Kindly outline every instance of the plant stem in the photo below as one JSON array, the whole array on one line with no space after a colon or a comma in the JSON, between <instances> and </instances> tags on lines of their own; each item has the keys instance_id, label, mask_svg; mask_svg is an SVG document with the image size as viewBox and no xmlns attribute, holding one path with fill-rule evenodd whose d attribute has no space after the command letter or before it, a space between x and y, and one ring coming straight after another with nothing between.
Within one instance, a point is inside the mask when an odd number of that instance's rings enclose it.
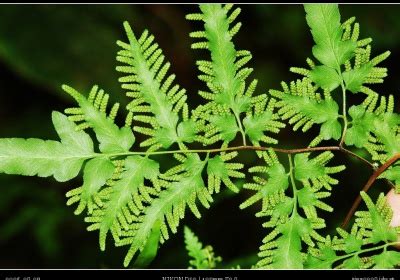
<instances>
[{"instance_id":1,"label":"plant stem","mask_svg":"<svg viewBox=\"0 0 400 280\"><path fill-rule=\"evenodd\" d=\"M292 157L291 154L288 154L289 163L290 169L289 174L291 182L292 187L294 204L293 207L292 217L297 214L297 190L294 177L293 175L294 171L294 166L292 161Z\"/></svg>"},{"instance_id":2,"label":"plant stem","mask_svg":"<svg viewBox=\"0 0 400 280\"><path fill-rule=\"evenodd\" d=\"M346 89L342 78L341 82L342 96L342 110L344 125L341 139L340 140L339 147L342 147L347 131L348 122L347 117L347 112L346 93Z\"/></svg>"},{"instance_id":3,"label":"plant stem","mask_svg":"<svg viewBox=\"0 0 400 280\"><path fill-rule=\"evenodd\" d=\"M345 149L342 150L339 146L325 146L304 148L292 149L285 149L269 147L251 146L242 146L238 146L222 148L208 149L177 150L161 151L147 152L146 151L140 152L130 152L132 151L120 153L106 154L106 156L111 157L121 156L138 155L161 155L179 153L213 153L233 151L247 150L262 151L273 150L280 153L293 154L304 153L316 151L348 151ZM105 154L101 154L97 153L98 154L94 154L94 157L99 156L105 156Z\"/></svg>"},{"instance_id":4,"label":"plant stem","mask_svg":"<svg viewBox=\"0 0 400 280\"><path fill-rule=\"evenodd\" d=\"M243 129L243 127L239 116L234 110L233 114L234 113L237 123L239 127L240 132L242 136L243 147L247 145L246 140L246 135Z\"/></svg>"},{"instance_id":5,"label":"plant stem","mask_svg":"<svg viewBox=\"0 0 400 280\"><path fill-rule=\"evenodd\" d=\"M382 249L387 250L385 249L389 246L395 245L399 245L400 243L400 242L396 241L396 242L387 243L382 245L366 249L355 252L341 256L335 259L334 262L351 257L355 255L357 255L365 253Z\"/></svg>"}]
</instances>

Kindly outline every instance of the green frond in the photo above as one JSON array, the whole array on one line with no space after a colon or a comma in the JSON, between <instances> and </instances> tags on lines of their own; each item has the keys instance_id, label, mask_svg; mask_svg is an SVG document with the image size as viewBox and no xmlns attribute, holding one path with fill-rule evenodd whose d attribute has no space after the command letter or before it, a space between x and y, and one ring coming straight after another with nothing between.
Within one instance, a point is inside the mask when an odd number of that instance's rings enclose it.
<instances>
[{"instance_id":1,"label":"green frond","mask_svg":"<svg viewBox=\"0 0 400 280\"><path fill-rule=\"evenodd\" d=\"M372 256L372 260L374 264L373 268L376 269L391 269L399 266L400 264L400 252L394 251L387 251L385 249L382 253Z\"/></svg>"},{"instance_id":2,"label":"green frond","mask_svg":"<svg viewBox=\"0 0 400 280\"><path fill-rule=\"evenodd\" d=\"M341 125L338 120L339 116L338 112L339 108L338 104L332 99L322 99L320 93L316 92L316 88L312 85L311 80L307 78L290 83L290 88L284 81L282 84L283 91L271 90L269 92L272 96L279 100L275 106L279 108L278 113L283 120L288 120L289 124L293 125L293 130L297 130L301 128L304 133L311 128L314 124L321 124L320 135L324 140L334 139L337 140L341 137Z\"/></svg>"},{"instance_id":3,"label":"green frond","mask_svg":"<svg viewBox=\"0 0 400 280\"><path fill-rule=\"evenodd\" d=\"M302 252L302 242L304 242L310 246L314 246L314 242L310 239L315 235L314 227L310 219L305 219L294 212L288 220L283 223L278 224L274 230L263 240L263 244L260 248L259 256L262 259L257 263L256 267L261 268L295 269L300 269L304 267L304 260Z\"/></svg>"},{"instance_id":4,"label":"green frond","mask_svg":"<svg viewBox=\"0 0 400 280\"><path fill-rule=\"evenodd\" d=\"M355 223L360 227L366 229L365 236L368 237L367 242L375 244L382 241L388 243L397 240L397 234L395 229L390 226L390 221L392 217L392 211L386 203L385 198L382 192L379 197L376 206L372 201L368 195L364 192L361 192L361 195L364 201L368 208L368 211L359 211L355 213L356 218Z\"/></svg>"},{"instance_id":5,"label":"green frond","mask_svg":"<svg viewBox=\"0 0 400 280\"><path fill-rule=\"evenodd\" d=\"M216 256L211 246L205 246L203 249L203 246L196 235L186 226L184 228L184 233L185 243L188 254L192 259L188 263L196 269L212 269L216 267L217 263L222 261L222 257Z\"/></svg>"},{"instance_id":6,"label":"green frond","mask_svg":"<svg viewBox=\"0 0 400 280\"><path fill-rule=\"evenodd\" d=\"M117 61L129 65L117 66L117 71L129 74L128 76L123 76L119 80L122 84L122 88L128 90L127 95L133 99L127 106L128 111L140 114L134 116L135 120L146 124L150 127L135 126L134 130L151 137L146 144L141 143L141 146L154 146L158 144L166 149L174 143L187 142L193 142L195 131L186 129L178 128L192 125L184 121L180 123L180 114L185 106L187 97L185 89L180 89L179 85L174 85L175 75L166 75L170 67L170 62L164 62L165 58L157 43L154 43L154 36L149 34L146 29L137 40L128 22L124 22L124 27L130 44L119 41L117 43L123 50L118 53ZM149 131L155 131L151 135ZM151 116L146 114L151 112Z\"/></svg>"},{"instance_id":7,"label":"green frond","mask_svg":"<svg viewBox=\"0 0 400 280\"><path fill-rule=\"evenodd\" d=\"M88 208L88 214L92 213L94 209L103 206L101 199L99 199L97 194L101 188L106 184L107 180L113 176L115 167L113 163L109 159L105 158L94 158L87 162L84 169L83 174L83 185L80 187L67 192L66 197L68 197L67 205L71 205L72 203L79 202L78 206L74 213L77 215L81 214L86 207Z\"/></svg>"},{"instance_id":8,"label":"green frond","mask_svg":"<svg viewBox=\"0 0 400 280\"><path fill-rule=\"evenodd\" d=\"M330 176L330 174L334 174L343 171L346 167L343 165L332 167L328 167L324 166L333 158L333 153L326 151L310 160L308 153L295 155L294 159L295 167L295 178L300 181L306 187L310 187L310 190L317 192L322 188L326 188L329 192L331 189L331 185L335 185L339 182Z\"/></svg>"},{"instance_id":9,"label":"green frond","mask_svg":"<svg viewBox=\"0 0 400 280\"><path fill-rule=\"evenodd\" d=\"M222 132L220 136L212 138L214 142L221 140L230 142L236 136L237 132L242 130L240 122L240 114L249 110L251 106L251 96L255 89L257 82L255 79L246 87L246 79L254 70L245 66L252 58L250 51L237 51L232 41L232 37L239 31L241 24L237 23L232 28L231 25L240 12L239 8L234 9L229 15L229 10L220 5L201 4L200 7L202 13L200 18L204 21L204 31L200 31L191 33L191 37L201 37L204 41L193 43L191 48L203 48L209 50L211 55L211 61L207 61L201 60L197 62L198 68L202 73L199 77L208 87L208 91L201 91L198 93L208 101L208 106L203 107L206 112L197 116L205 122L209 122L220 131L222 130L219 124L221 119L228 115L231 116L233 111L234 118L229 121L230 126L228 135ZM225 108L229 110L225 113L221 113L221 107ZM189 16L190 19L199 19L199 16ZM211 129L203 128L205 133ZM206 135L204 140L210 137ZM209 142L204 144L213 144Z\"/></svg>"},{"instance_id":10,"label":"green frond","mask_svg":"<svg viewBox=\"0 0 400 280\"><path fill-rule=\"evenodd\" d=\"M127 266L137 251L141 251L149 236L151 230L153 226L157 221L161 221L161 233L160 242L162 243L169 238L168 226L172 233L176 233L179 225L179 221L184 217L186 205L191 210L196 217L200 218L201 215L195 202L197 198L204 207L209 208L210 204L213 200L206 187L201 175L207 161L201 161L197 154L190 154L182 164L184 168L184 172L179 174L172 175L174 180L166 184L166 189L160 192L158 196L152 200L152 203L144 209L138 217L138 221L133 224L129 230L131 231L131 236L116 242L118 247L129 243L130 247L123 264Z\"/></svg>"},{"instance_id":11,"label":"green frond","mask_svg":"<svg viewBox=\"0 0 400 280\"><path fill-rule=\"evenodd\" d=\"M395 251L388 250L388 245L393 242L397 242L397 236L396 229L389 226L392 216L392 212L390 208L387 204L385 195L381 192L375 204L365 192L360 193L369 211L356 211L356 220L352 227L350 233L341 228L337 228L338 235L332 239L328 236L325 242L318 243L318 248L309 248L309 254L306 263L306 268L332 268L335 264L335 268L346 269L387 268L392 268L400 264L399 254ZM326 252L330 252L327 256Z\"/></svg>"},{"instance_id":12,"label":"green frond","mask_svg":"<svg viewBox=\"0 0 400 280\"><path fill-rule=\"evenodd\" d=\"M115 113L115 109L111 111L111 117L106 115L106 111L109 95L105 94L103 90L99 90L97 86L93 86L87 99L76 90L68 86L64 85L61 87L78 102L81 110L67 110L68 113L74 113L69 117L76 120L76 116L79 116L78 120L84 121L77 126L83 128L90 127L93 129L99 142L99 148L102 153L116 153L129 151L135 140L132 130L128 127L119 128L114 122Z\"/></svg>"},{"instance_id":13,"label":"green frond","mask_svg":"<svg viewBox=\"0 0 400 280\"><path fill-rule=\"evenodd\" d=\"M281 196L288 187L289 183L288 175L285 171L284 166L277 160L276 156L273 151L269 152L264 152L263 155L267 166L256 166L249 169L249 173L262 173L263 177L254 176L253 179L256 183L246 183L242 188L253 190L257 192L240 205L241 210L242 209L246 208L255 203L261 200L262 204L261 213L268 210L275 206L276 203L272 203L281 201L283 197Z\"/></svg>"},{"instance_id":14,"label":"green frond","mask_svg":"<svg viewBox=\"0 0 400 280\"><path fill-rule=\"evenodd\" d=\"M245 174L237 170L242 169L244 165L240 163L228 163L228 160L230 160L237 156L238 152L233 152L226 154L218 155L208 159L207 167L208 179L208 189L211 194L215 193L219 193L222 182L232 191L236 193L240 191L239 190L231 178L244 178Z\"/></svg>"},{"instance_id":15,"label":"green frond","mask_svg":"<svg viewBox=\"0 0 400 280\"><path fill-rule=\"evenodd\" d=\"M94 157L93 143L89 135L82 131L77 131L77 126L61 113L54 111L52 115L53 124L61 141L45 140L33 138L26 139L18 138L4 138L0 139L0 171L1 173L31 176L47 177L52 176L59 182L65 182L77 176L85 160Z\"/></svg>"},{"instance_id":16,"label":"green frond","mask_svg":"<svg viewBox=\"0 0 400 280\"><path fill-rule=\"evenodd\" d=\"M363 92L362 88L367 84L383 83L383 78L387 76L387 68L375 67L390 55L388 51L372 59L370 59L372 38L359 39L360 27L355 21L354 17L344 23L340 27L340 14L337 5L305 5L305 9L307 13L307 21L310 27L316 44L313 48L313 54L323 65L317 66L313 63L309 65L311 70L296 67L292 67L291 71L307 77L320 87L327 90L332 91L342 84L342 78L345 87L353 93ZM345 65L345 71L341 72L341 65Z\"/></svg>"},{"instance_id":17,"label":"green frond","mask_svg":"<svg viewBox=\"0 0 400 280\"><path fill-rule=\"evenodd\" d=\"M393 113L394 99L392 95L388 98L381 96L378 107L378 97L361 105L350 107L349 112L351 119L351 125L348 129L345 140L346 145L354 145L357 147L365 147L372 156L373 160L384 162L385 161L400 151L399 137L400 117L397 113Z\"/></svg>"},{"instance_id":18,"label":"green frond","mask_svg":"<svg viewBox=\"0 0 400 280\"><path fill-rule=\"evenodd\" d=\"M304 6L306 13L306 19L311 31L314 40L316 44L312 50L315 57L324 65L340 72L340 66L354 55L354 51L356 47L356 43L351 40L342 41L343 30L341 25L339 8L337 4L322 5L314 4L305 4Z\"/></svg>"},{"instance_id":19,"label":"green frond","mask_svg":"<svg viewBox=\"0 0 400 280\"><path fill-rule=\"evenodd\" d=\"M279 121L279 115L274 112L276 100L272 98L268 100L267 96L263 95L260 95L261 98L253 98L253 100L257 100L253 104L253 110L247 114L243 121L243 123L246 135L248 136L253 145L259 146L261 141L267 144L276 144L279 142L277 140L271 137L265 135L265 132L275 133L279 133L280 129L285 127L285 124Z\"/></svg>"},{"instance_id":20,"label":"green frond","mask_svg":"<svg viewBox=\"0 0 400 280\"><path fill-rule=\"evenodd\" d=\"M159 172L159 164L156 162L147 158L139 156L130 156L125 159L124 166L124 171L120 174L120 178L111 183L110 190L105 198L103 198L103 207L92 212L85 220L85 221L93 224L89 227L99 229L100 247L104 252L107 234L110 230L116 240L122 230L128 231L132 222L140 213L144 207L143 203L150 203L150 197L149 195L152 191L145 186L145 179L155 181Z\"/></svg>"}]
</instances>

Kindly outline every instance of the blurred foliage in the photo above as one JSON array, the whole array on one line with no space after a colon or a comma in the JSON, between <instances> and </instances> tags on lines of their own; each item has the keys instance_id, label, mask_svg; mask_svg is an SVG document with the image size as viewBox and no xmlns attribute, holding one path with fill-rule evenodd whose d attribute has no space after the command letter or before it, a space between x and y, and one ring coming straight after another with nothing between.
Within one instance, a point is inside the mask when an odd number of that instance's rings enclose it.
<instances>
[{"instance_id":1,"label":"blurred foliage","mask_svg":"<svg viewBox=\"0 0 400 280\"><path fill-rule=\"evenodd\" d=\"M56 139L50 120L52 110L62 110L72 104L72 100L61 91L60 85L64 83L76 85L78 90L88 90L93 80L110 93L112 100L126 103L119 85L115 59L117 48L115 41L124 37L122 22L127 19L138 33L147 28L155 35L168 60L172 62L172 71L177 74L177 82L187 89L193 106L203 101L195 94L201 86L196 77L195 57L190 48L189 32L195 29L194 23L188 22L184 19L185 14L196 10L196 5L1 5L0 10L0 137L35 137ZM73 209L66 206L65 192L81 184L56 184L50 179L34 178L0 175L0 268L119 268L124 249L114 248L104 253L99 251L97 235L86 232L84 222L73 215ZM254 77L259 79L259 93L264 93L271 88L279 88L280 81L292 79L294 74L289 73L289 66L305 66L305 59L311 55L312 39L305 20L303 7L299 5L241 5L242 12L239 18L244 25L235 39L238 47L252 51L253 57ZM227 192L220 195L209 211L202 211L203 219L199 220L188 214L184 222L197 234L204 244L211 244L224 260L222 267L233 267L240 264L242 268L248 268L257 261L256 252L266 231L261 226L262 221L253 217L257 206L241 212L238 207L251 193L243 191L238 196ZM372 50L375 55L389 48L392 53L385 65L389 70L389 76L378 91L383 94L396 93L400 53L395 51L400 44L398 33L400 6L382 5L341 5L340 9L344 20L354 15L361 24L361 37L373 37L376 48ZM362 166L350 159L338 156L332 161L332 165L345 164L349 167L343 174L340 184L327 203L334 206L337 211L329 218L334 222L326 229L331 232L343 218L360 188L370 175ZM183 240L183 226L178 233L161 248L150 268L187 268L187 259ZM302 147L312 139L317 131L311 131L308 139L285 128L279 136L281 147ZM240 153L240 162L256 165L254 154ZM237 236L246 236L246 242L237 242ZM373 188L382 190L386 187L380 183ZM351 96L350 102L358 103L357 96Z\"/></svg>"}]
</instances>

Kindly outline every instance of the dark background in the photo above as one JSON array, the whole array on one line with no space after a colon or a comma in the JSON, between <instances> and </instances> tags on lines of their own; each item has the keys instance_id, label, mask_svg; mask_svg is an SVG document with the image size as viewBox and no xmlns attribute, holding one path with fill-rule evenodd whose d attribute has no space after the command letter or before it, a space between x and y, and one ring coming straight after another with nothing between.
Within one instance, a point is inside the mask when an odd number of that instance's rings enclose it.
<instances>
[{"instance_id":1,"label":"dark background","mask_svg":"<svg viewBox=\"0 0 400 280\"><path fill-rule=\"evenodd\" d=\"M127 102L117 80L119 76L115 70L116 39L126 41L121 22L128 20L138 36L146 27L154 34L168 61L172 62L171 70L177 75L177 82L186 89L193 106L201 102L196 93L204 87L197 79L196 59L204 58L207 52L190 50L189 32L200 29L200 25L185 20L185 15L198 10L197 5L0 5L0 137L32 137L57 139L51 121L51 111L64 109L73 106L72 99L61 91L61 84L66 83L82 91L88 91L93 84L98 84L111 94L112 101ZM0 174L0 268L120 268L127 248L114 248L110 237L106 252L100 252L98 244L98 232L86 232L82 216L77 217L73 215L74 208L66 206L65 192L81 184L81 178L65 183L59 183L52 179L44 178L11 176ZM303 7L299 5L239 5L243 10L238 19L243 23L241 31L235 37L236 48L250 50L254 57L249 65L255 69L253 77L259 79L258 94L267 92L271 88L280 90L280 80L289 81L299 77L287 71L290 66L305 66L305 59L311 55L312 39L305 20ZM202 208L203 219L197 220L191 213L180 223L189 225L205 244L212 244L216 253L224 258L223 267L230 267L239 263L244 268L248 268L258 260L256 254L267 231L261 227L262 220L253 216L260 205L241 211L238 207L252 192L244 191L237 196L224 191L207 212ZM383 94L398 94L400 30L400 6L390 5L340 5L342 21L355 15L361 26L361 38L373 37L372 51L374 56L391 49L392 54L384 64L390 71L384 85L374 85L373 89ZM335 213L322 215L329 220L326 233L332 232L338 226L371 172L353 159L338 154L330 165L346 164L348 168L337 177L342 180L328 201L335 209ZM180 231L161 247L158 255L150 267L155 268L187 268L188 262L183 241L182 226ZM306 135L295 133L289 127L279 133L280 147L305 147L319 130L315 129ZM256 165L254 154L241 153L239 160L250 165ZM353 95L348 98L351 104L359 104L363 97ZM378 183L374 188L385 191L387 187ZM361 155L367 157L363 151L356 151Z\"/></svg>"}]
</instances>

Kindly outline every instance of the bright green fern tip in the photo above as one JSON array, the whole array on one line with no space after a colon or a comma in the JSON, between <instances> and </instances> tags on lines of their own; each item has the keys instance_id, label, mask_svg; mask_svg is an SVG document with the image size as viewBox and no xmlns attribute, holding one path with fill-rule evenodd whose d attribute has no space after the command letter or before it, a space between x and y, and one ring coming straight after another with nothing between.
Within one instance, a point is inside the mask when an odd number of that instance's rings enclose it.
<instances>
[{"instance_id":1,"label":"bright green fern tip","mask_svg":"<svg viewBox=\"0 0 400 280\"><path fill-rule=\"evenodd\" d=\"M203 248L203 246L196 235L186 226L184 228L184 236L186 248L188 255L192 258L189 262L190 266L192 266L188 268L203 269L211 269L216 268L217 264L221 262L223 258L216 256L214 252L212 247L208 245Z\"/></svg>"}]
</instances>

